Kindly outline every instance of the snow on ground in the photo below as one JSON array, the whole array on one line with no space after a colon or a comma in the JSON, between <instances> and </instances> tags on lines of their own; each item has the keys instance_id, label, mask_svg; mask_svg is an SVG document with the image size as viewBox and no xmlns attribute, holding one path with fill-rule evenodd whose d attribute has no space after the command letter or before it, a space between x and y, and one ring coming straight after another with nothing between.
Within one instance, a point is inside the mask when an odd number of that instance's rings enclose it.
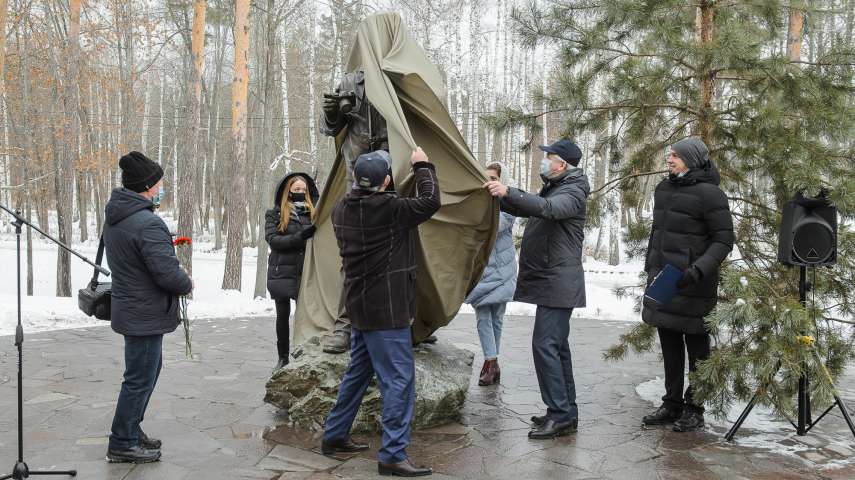
<instances>
[{"instance_id":1,"label":"snow on ground","mask_svg":"<svg viewBox=\"0 0 855 480\"><path fill-rule=\"evenodd\" d=\"M584 263L586 286L586 307L574 309L573 317L606 320L629 321L640 320L640 314L634 311L635 299L630 297L618 298L614 293L615 288L635 285L639 282L638 275L643 267L642 263L629 263L616 266L609 266L608 264L589 259ZM507 304L506 315L535 316L536 306L531 304L512 302ZM460 313L474 313L474 309L468 305L462 305Z\"/></svg>"},{"instance_id":2,"label":"snow on ground","mask_svg":"<svg viewBox=\"0 0 855 480\"><path fill-rule=\"evenodd\" d=\"M775 453L794 455L798 453L813 450L814 448L796 440L797 436L794 428L785 420L775 415L770 408L757 405L753 409L740 428L734 438L734 442L741 446L766 450L770 450ZM649 402L655 407L661 405L665 391L663 378L658 377L636 386L636 392L641 398ZM725 418L717 418L711 415L705 415L705 420L708 425L723 430L729 430L748 404L740 402L732 405ZM850 448L851 444L849 437L845 439L835 435L823 435L830 440L829 444ZM834 463L846 463L855 461L853 458L842 461L832 462L825 466L829 466Z\"/></svg>"},{"instance_id":3,"label":"snow on ground","mask_svg":"<svg viewBox=\"0 0 855 480\"><path fill-rule=\"evenodd\" d=\"M34 297L26 297L26 260L22 252L22 322L26 332L34 332L109 324L85 315L77 307L77 290L87 285L93 273L92 268L75 257L71 259L72 281L72 298L59 298L55 296L56 280L56 248L46 243L34 243L33 253L34 287ZM196 290L188 312L192 319L220 317L245 317L274 315L274 303L268 299L253 299L256 263L256 250L244 249L243 259L242 288L241 292L221 290L224 265L224 252L211 253L209 245L201 244L194 253L194 279L196 283ZM15 264L16 256L14 240L2 240L0 244L0 265L4 265L4 273L0 275L0 335L13 334L17 320ZM98 243L88 242L83 245L75 245L75 249L85 256L94 261Z\"/></svg>"},{"instance_id":4,"label":"snow on ground","mask_svg":"<svg viewBox=\"0 0 855 480\"><path fill-rule=\"evenodd\" d=\"M45 240L33 239L34 296L26 297L26 236L22 236L22 322L26 332L33 332L103 325L108 323L84 315L77 307L77 290L86 286L92 274L92 268L75 257L71 258L72 284L72 298L55 297L57 248ZM224 262L224 251L213 251L213 242L194 241L195 252L193 266L196 291L189 308L191 318L271 316L275 314L274 303L268 299L253 299L256 264L256 249L244 249L242 291L221 291ZM632 298L617 299L613 292L614 287L633 285L638 282L639 263L631 263L613 267L590 259L585 262L587 299L587 308L574 310L574 317L592 318L606 320L637 320L639 315L633 311L634 302ZM4 265L4 272L0 276L0 335L13 334L17 320L15 263L16 259L14 235L4 231L0 236L0 265ZM535 305L512 302L507 307L507 315L534 315ZM75 242L74 248L89 259L94 260L97 248L97 241L90 240L84 243ZM471 306L463 305L460 313L473 313Z\"/></svg>"}]
</instances>

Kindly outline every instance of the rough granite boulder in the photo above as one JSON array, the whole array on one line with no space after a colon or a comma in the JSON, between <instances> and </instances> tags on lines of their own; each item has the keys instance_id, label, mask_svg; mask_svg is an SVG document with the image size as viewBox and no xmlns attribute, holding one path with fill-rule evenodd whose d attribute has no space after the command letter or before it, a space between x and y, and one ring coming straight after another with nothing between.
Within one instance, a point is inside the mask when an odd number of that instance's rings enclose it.
<instances>
[{"instance_id":1,"label":"rough granite boulder","mask_svg":"<svg viewBox=\"0 0 855 480\"><path fill-rule=\"evenodd\" d=\"M315 337L294 349L289 365L275 372L267 383L265 401L287 411L293 423L308 430L321 430L326 416L334 405L340 381L349 363L349 354L332 355L322 352L319 338ZM416 379L416 400L413 428L429 428L449 423L458 419L469 386L474 354L445 343L431 344L422 344L414 348ZM382 407L379 389L374 378L370 383L354 425L354 431L368 432L379 431Z\"/></svg>"}]
</instances>

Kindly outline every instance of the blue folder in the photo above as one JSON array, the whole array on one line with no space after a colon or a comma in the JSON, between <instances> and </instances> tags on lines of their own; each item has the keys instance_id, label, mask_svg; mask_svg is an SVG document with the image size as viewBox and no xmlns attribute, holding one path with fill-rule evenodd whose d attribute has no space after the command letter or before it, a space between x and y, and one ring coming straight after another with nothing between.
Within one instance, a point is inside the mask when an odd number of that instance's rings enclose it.
<instances>
[{"instance_id":1,"label":"blue folder","mask_svg":"<svg viewBox=\"0 0 855 480\"><path fill-rule=\"evenodd\" d=\"M677 285L684 273L679 269L670 264L667 264L653 280L645 292L645 297L650 299L661 305L670 303L677 294L679 289Z\"/></svg>"}]
</instances>

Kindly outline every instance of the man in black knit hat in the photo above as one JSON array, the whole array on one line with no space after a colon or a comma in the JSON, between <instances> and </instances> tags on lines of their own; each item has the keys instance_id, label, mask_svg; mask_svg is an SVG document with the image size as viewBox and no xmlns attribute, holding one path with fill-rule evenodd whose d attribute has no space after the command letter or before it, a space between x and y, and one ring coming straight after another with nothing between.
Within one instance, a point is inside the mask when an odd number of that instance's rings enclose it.
<instances>
[{"instance_id":1,"label":"man in black knit hat","mask_svg":"<svg viewBox=\"0 0 855 480\"><path fill-rule=\"evenodd\" d=\"M193 281L179 265L167 226L154 210L161 191L163 170L158 164L139 152L132 151L119 160L123 187L114 189L106 206L106 222L103 235L107 260L112 272L111 327L125 338L125 373L112 425L107 455L107 461L117 463L145 463L159 460L161 441L145 436L140 427L150 398L161 371L163 334L173 332L178 326L179 296L190 294L193 288Z\"/></svg>"}]
</instances>

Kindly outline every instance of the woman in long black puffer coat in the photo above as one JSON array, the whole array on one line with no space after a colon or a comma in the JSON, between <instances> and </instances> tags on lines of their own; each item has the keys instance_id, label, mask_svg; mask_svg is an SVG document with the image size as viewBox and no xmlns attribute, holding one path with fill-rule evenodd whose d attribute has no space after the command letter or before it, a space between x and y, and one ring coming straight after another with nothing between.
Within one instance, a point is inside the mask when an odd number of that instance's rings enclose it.
<instances>
[{"instance_id":1,"label":"woman in long black puffer coat","mask_svg":"<svg viewBox=\"0 0 855 480\"><path fill-rule=\"evenodd\" d=\"M290 345L290 331L289 324L291 299L298 298L307 240L314 235L315 227L312 222L315 212L314 206L319 198L318 190L312 178L304 173L295 172L287 175L279 182L274 197L274 207L266 212L265 238L270 247L268 266L267 288L275 302L277 318L276 325L278 360L274 371L287 365Z\"/></svg>"}]
</instances>

